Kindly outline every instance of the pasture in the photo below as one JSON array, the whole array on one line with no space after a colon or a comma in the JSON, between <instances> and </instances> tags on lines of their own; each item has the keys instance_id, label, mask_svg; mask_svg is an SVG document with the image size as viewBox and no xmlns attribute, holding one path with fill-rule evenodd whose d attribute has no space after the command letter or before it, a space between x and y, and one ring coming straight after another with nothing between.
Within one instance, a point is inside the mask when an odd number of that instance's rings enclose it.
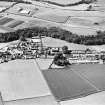
<instances>
[{"instance_id":1,"label":"pasture","mask_svg":"<svg viewBox=\"0 0 105 105\"><path fill-rule=\"evenodd\" d=\"M3 25L15 19L5 17L1 19L0 20L0 25Z\"/></svg>"},{"instance_id":2,"label":"pasture","mask_svg":"<svg viewBox=\"0 0 105 105\"><path fill-rule=\"evenodd\" d=\"M103 91L105 90L105 81L104 83L105 77L105 70L104 72L105 65L95 64L81 64L79 65L73 65L69 67L71 68L63 68L65 69L60 68L62 69L58 68L60 69L55 68L47 70L44 70L42 71L46 80L47 80L47 82L52 92L56 98L57 100L62 101L83 97L88 95L91 94Z\"/></svg>"}]
</instances>

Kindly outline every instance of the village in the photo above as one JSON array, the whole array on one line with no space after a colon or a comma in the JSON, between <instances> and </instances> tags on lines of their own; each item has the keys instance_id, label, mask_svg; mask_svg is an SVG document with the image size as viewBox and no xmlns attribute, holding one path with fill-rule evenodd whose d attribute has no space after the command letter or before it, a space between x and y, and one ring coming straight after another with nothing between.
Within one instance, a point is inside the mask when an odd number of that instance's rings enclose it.
<instances>
[{"instance_id":1,"label":"village","mask_svg":"<svg viewBox=\"0 0 105 105\"><path fill-rule=\"evenodd\" d=\"M85 50L70 50L69 51L68 46L57 47L47 46L43 46L42 39L43 38L41 38L37 36L37 37L30 38L24 39L24 38L19 40L17 43L6 46L5 47L0 49L0 63L4 63L12 60L20 59L24 60L31 59L38 59L36 58L45 59L53 59L57 56L56 55L62 54L60 55L63 55L70 64L98 64L96 63L100 64L104 64L105 62L105 52L103 51L97 52L99 51L92 50L88 48ZM59 63L58 66L60 66Z\"/></svg>"}]
</instances>

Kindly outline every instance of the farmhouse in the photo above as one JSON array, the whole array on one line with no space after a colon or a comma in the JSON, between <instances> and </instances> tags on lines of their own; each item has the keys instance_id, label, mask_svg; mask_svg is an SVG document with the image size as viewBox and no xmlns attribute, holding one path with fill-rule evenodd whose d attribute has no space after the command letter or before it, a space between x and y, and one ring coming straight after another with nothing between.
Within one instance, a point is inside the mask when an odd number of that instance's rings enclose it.
<instances>
[{"instance_id":1,"label":"farmhouse","mask_svg":"<svg viewBox=\"0 0 105 105\"><path fill-rule=\"evenodd\" d=\"M19 12L25 14L30 14L31 11L27 9L24 9Z\"/></svg>"}]
</instances>

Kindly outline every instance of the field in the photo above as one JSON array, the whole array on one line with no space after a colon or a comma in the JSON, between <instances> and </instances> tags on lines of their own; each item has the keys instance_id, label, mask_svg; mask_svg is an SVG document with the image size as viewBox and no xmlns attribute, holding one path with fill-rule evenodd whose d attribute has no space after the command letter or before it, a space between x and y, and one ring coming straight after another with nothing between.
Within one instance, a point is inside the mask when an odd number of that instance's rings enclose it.
<instances>
[{"instance_id":1,"label":"field","mask_svg":"<svg viewBox=\"0 0 105 105\"><path fill-rule=\"evenodd\" d=\"M5 17L1 19L0 20L0 25L3 25L15 19Z\"/></svg>"},{"instance_id":2,"label":"field","mask_svg":"<svg viewBox=\"0 0 105 105\"><path fill-rule=\"evenodd\" d=\"M13 23L8 25L9 26L7 27L14 28L23 23L25 22L23 21L17 21Z\"/></svg>"},{"instance_id":3,"label":"field","mask_svg":"<svg viewBox=\"0 0 105 105\"><path fill-rule=\"evenodd\" d=\"M61 101L77 98L89 95L90 94L98 92L103 91L105 90L105 81L104 83L105 75L105 70L104 72L105 65L98 65L92 64L94 65L90 64L85 65L87 64L83 64L79 65L75 65L70 67L71 68L59 69L51 69L42 71L45 77L52 92L56 98L56 99Z\"/></svg>"},{"instance_id":4,"label":"field","mask_svg":"<svg viewBox=\"0 0 105 105\"><path fill-rule=\"evenodd\" d=\"M0 33L3 33L8 32L4 29L1 29L0 27Z\"/></svg>"},{"instance_id":5,"label":"field","mask_svg":"<svg viewBox=\"0 0 105 105\"><path fill-rule=\"evenodd\" d=\"M18 20L12 18L1 16L0 19L0 32L6 33L4 32L11 32L12 31L20 25L24 23L24 21Z\"/></svg>"},{"instance_id":6,"label":"field","mask_svg":"<svg viewBox=\"0 0 105 105\"><path fill-rule=\"evenodd\" d=\"M16 61L11 61L7 63L0 64L0 88L2 95L2 97L4 101L8 101L29 98L44 96L51 95L51 93L41 73L37 65L34 60L26 60L28 61L20 60L14 60ZM28 78L29 77L31 78Z\"/></svg>"},{"instance_id":7,"label":"field","mask_svg":"<svg viewBox=\"0 0 105 105\"><path fill-rule=\"evenodd\" d=\"M44 20L50 21L58 23L65 23L67 21L68 17L69 16L60 16L56 14L46 14L37 16L35 16Z\"/></svg>"},{"instance_id":8,"label":"field","mask_svg":"<svg viewBox=\"0 0 105 105\"><path fill-rule=\"evenodd\" d=\"M105 28L105 11L98 11L100 10L92 11L87 11L79 10L81 6L81 5L69 7L60 7L59 5L59 8L50 4L50 6L47 4L42 3L44 2L36 2L33 4L27 4L19 3L15 5L6 11L8 17L10 18L10 17L14 19L15 20L26 21L26 24L25 22L21 24L21 22L16 28L14 24L19 24L16 22L17 23L13 23L13 25L9 24L6 26L12 27L16 30L20 28L25 28L39 26L48 27L57 26L61 28L65 29L72 32L72 33L80 35L96 35L96 31L102 30L103 32ZM65 1L63 0L59 0L58 2L64 3L62 2L66 2L65 3L71 2L75 2L78 1L70 0ZM72 8L77 8L77 10L72 10ZM98 2L97 6L99 4ZM55 1L56 3L56 0Z\"/></svg>"}]
</instances>

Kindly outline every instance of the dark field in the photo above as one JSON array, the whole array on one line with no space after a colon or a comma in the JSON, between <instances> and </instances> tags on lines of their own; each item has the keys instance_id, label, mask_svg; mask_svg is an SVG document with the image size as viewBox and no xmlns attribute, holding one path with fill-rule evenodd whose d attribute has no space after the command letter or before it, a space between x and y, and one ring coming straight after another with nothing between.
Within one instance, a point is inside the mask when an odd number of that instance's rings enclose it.
<instances>
[{"instance_id":1,"label":"dark field","mask_svg":"<svg viewBox=\"0 0 105 105\"><path fill-rule=\"evenodd\" d=\"M8 27L13 28L14 28L23 23L25 22L23 21L17 21L13 23L12 22L9 26L8 24Z\"/></svg>"},{"instance_id":2,"label":"dark field","mask_svg":"<svg viewBox=\"0 0 105 105\"><path fill-rule=\"evenodd\" d=\"M57 100L61 101L71 99L77 98L89 95L90 94L98 92L105 90L105 65L93 64L83 64L79 65L73 65L69 68L63 69L54 69L46 70L42 71L46 80L47 80L47 82L52 92L56 98Z\"/></svg>"},{"instance_id":3,"label":"dark field","mask_svg":"<svg viewBox=\"0 0 105 105\"><path fill-rule=\"evenodd\" d=\"M4 17L6 18L2 18L0 21L0 25L3 25L15 19Z\"/></svg>"}]
</instances>

